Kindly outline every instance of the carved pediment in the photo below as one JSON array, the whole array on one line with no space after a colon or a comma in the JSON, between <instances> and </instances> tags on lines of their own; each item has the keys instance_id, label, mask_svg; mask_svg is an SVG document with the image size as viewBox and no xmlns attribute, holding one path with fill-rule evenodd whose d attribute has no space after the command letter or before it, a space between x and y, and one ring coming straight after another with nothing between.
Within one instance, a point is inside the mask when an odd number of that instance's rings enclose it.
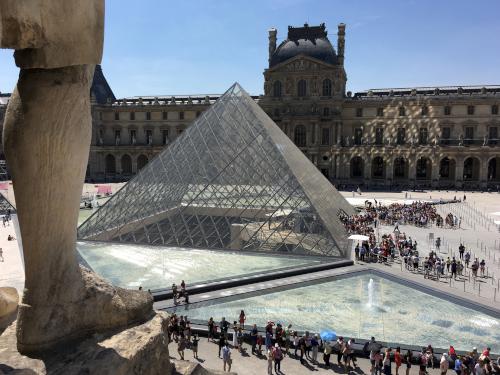
<instances>
[{"instance_id":1,"label":"carved pediment","mask_svg":"<svg viewBox=\"0 0 500 375\"><path fill-rule=\"evenodd\" d=\"M300 55L277 65L269 70L276 71L292 72L305 71L312 71L328 69L334 69L334 66L325 63L319 60L304 55Z\"/></svg>"}]
</instances>

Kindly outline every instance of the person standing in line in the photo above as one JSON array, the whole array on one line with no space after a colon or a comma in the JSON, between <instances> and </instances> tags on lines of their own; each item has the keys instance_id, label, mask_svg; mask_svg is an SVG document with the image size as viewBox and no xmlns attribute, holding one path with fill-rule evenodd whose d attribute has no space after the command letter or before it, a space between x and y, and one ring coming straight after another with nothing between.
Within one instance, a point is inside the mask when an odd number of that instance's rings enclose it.
<instances>
[{"instance_id":1,"label":"person standing in line","mask_svg":"<svg viewBox=\"0 0 500 375\"><path fill-rule=\"evenodd\" d=\"M456 361L455 359L454 369L457 375L461 375L462 374L463 366L462 360L461 356L457 356Z\"/></svg>"},{"instance_id":2,"label":"person standing in line","mask_svg":"<svg viewBox=\"0 0 500 375\"><path fill-rule=\"evenodd\" d=\"M391 348L387 348L384 356L383 363L384 375L391 375L391 363L390 358L391 352Z\"/></svg>"},{"instance_id":3,"label":"person standing in line","mask_svg":"<svg viewBox=\"0 0 500 375\"><path fill-rule=\"evenodd\" d=\"M311 340L312 354L312 361L313 363L317 363L317 359L319 346L319 342L318 340L319 338L317 334L313 336Z\"/></svg>"},{"instance_id":4,"label":"person standing in line","mask_svg":"<svg viewBox=\"0 0 500 375\"><path fill-rule=\"evenodd\" d=\"M446 375L447 371L449 367L448 355L447 353L443 353L440 360L440 374L442 375Z\"/></svg>"},{"instance_id":5,"label":"person standing in line","mask_svg":"<svg viewBox=\"0 0 500 375\"><path fill-rule=\"evenodd\" d=\"M215 334L214 336L215 328L215 323L212 316L209 320L208 323L208 333L207 342L210 341L211 338L213 343L215 336Z\"/></svg>"},{"instance_id":6,"label":"person standing in line","mask_svg":"<svg viewBox=\"0 0 500 375\"><path fill-rule=\"evenodd\" d=\"M250 332L250 335L252 347L252 351L251 353L256 355L257 354L256 349L257 342L258 330L256 324L254 324Z\"/></svg>"},{"instance_id":7,"label":"person standing in line","mask_svg":"<svg viewBox=\"0 0 500 375\"><path fill-rule=\"evenodd\" d=\"M406 370L406 375L409 375L412 363L412 354L410 350L407 350L407 352L405 356Z\"/></svg>"},{"instance_id":8,"label":"person standing in line","mask_svg":"<svg viewBox=\"0 0 500 375\"><path fill-rule=\"evenodd\" d=\"M230 372L231 370L232 360L231 355L231 351L227 342L225 342L225 346L223 347L222 352L223 358L222 356L223 362L223 369L225 372L227 367L227 372Z\"/></svg>"},{"instance_id":9,"label":"person standing in line","mask_svg":"<svg viewBox=\"0 0 500 375\"><path fill-rule=\"evenodd\" d=\"M325 340L324 347L324 352L323 359L325 363L325 365L328 369L330 366L330 358L332 350L332 348L330 344L330 342Z\"/></svg>"},{"instance_id":10,"label":"person standing in line","mask_svg":"<svg viewBox=\"0 0 500 375\"><path fill-rule=\"evenodd\" d=\"M395 352L394 355L394 361L396 365L396 375L399 375L399 368L401 367L402 361L402 357L400 351L400 347L397 347Z\"/></svg>"}]
</instances>

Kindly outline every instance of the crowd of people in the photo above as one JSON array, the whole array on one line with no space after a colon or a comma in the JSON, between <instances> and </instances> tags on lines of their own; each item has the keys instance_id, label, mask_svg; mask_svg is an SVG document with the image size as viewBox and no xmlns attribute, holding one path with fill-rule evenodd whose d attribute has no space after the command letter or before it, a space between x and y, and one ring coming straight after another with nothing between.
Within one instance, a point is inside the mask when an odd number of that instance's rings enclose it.
<instances>
[{"instance_id":1,"label":"crowd of people","mask_svg":"<svg viewBox=\"0 0 500 375\"><path fill-rule=\"evenodd\" d=\"M374 231L378 225L388 225L395 226L395 230L399 230L399 225L412 225L420 227L426 227L432 223L439 227L443 227L445 222L450 227L456 226L460 228L461 218L457 217L450 213L444 218L438 214L435 205L427 202L414 202L410 204L405 204L395 203L385 206L375 200L374 204L367 200L364 207L363 213L350 216L344 214L339 217L348 233L354 233L374 237Z\"/></svg>"},{"instance_id":2,"label":"crowd of people","mask_svg":"<svg viewBox=\"0 0 500 375\"><path fill-rule=\"evenodd\" d=\"M260 332L255 324L245 327L246 315L242 309L238 318L231 323L223 317L218 323L211 317L208 321L207 341L217 343L219 356L222 360L224 371L230 371L233 360L232 350L246 356L245 342L251 346L251 355L267 360L268 374L281 374L281 364L286 357L297 360L304 365L312 364L330 368L330 361L332 354L336 360L336 364L345 371L358 367L357 356L369 357L370 363L370 375L391 375L393 366L397 375L403 374L401 367L405 368L405 374L408 375L411 367L415 365L419 366L419 375L425 375L428 368L439 368L442 375L446 375L448 370L454 370L457 375L487 375L500 374L500 358L493 360L490 356L491 349L487 347L481 353L474 347L471 351L463 355L458 355L453 346L438 359L432 346L423 347L419 353L399 348L385 347L373 337L362 345L356 343L355 339L334 336L324 337L307 331L300 333L292 328L291 324L285 327L279 322L268 321L263 332ZM168 334L169 343L173 341L177 344L177 350L181 359L185 359L185 349L192 349L194 359L198 357L199 336L192 333L191 324L187 317L174 314L169 317ZM232 332L232 341L229 339Z\"/></svg>"}]
</instances>

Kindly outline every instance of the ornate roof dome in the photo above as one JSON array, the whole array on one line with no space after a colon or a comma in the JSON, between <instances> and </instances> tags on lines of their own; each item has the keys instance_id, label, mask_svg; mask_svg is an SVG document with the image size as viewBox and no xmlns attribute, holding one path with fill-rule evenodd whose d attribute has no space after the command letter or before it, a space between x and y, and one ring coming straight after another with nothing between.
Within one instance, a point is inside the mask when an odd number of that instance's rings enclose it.
<instances>
[{"instance_id":1,"label":"ornate roof dome","mask_svg":"<svg viewBox=\"0 0 500 375\"><path fill-rule=\"evenodd\" d=\"M307 23L302 27L293 27L289 26L287 39L281 43L271 56L270 67L274 66L300 54L312 57L330 64L338 64L337 56L334 49L327 36L325 24L324 23L319 26L310 27Z\"/></svg>"}]
</instances>

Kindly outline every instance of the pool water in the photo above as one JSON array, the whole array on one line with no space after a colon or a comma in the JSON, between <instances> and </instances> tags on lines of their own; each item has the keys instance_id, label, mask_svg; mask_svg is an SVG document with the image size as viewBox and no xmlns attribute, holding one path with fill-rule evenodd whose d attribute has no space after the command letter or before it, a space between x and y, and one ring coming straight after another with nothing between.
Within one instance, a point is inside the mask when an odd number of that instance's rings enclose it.
<instances>
[{"instance_id":1,"label":"pool water","mask_svg":"<svg viewBox=\"0 0 500 375\"><path fill-rule=\"evenodd\" d=\"M128 288L137 288L141 286L145 289L169 288L173 282L178 283L183 279L189 284L199 283L222 278L241 276L252 273L276 270L292 267L319 264L318 258L262 255L257 254L225 251L203 250L131 244L105 243L79 241L76 246L82 257L94 271L117 286Z\"/></svg>"},{"instance_id":2,"label":"pool water","mask_svg":"<svg viewBox=\"0 0 500 375\"><path fill-rule=\"evenodd\" d=\"M244 310L247 317L247 324L256 324L263 327L267 321L281 322L285 325L292 324L294 329L318 332L323 329L334 329L338 335L367 339L374 335L380 341L420 346L431 344L435 347L446 348L451 344L458 350L470 350L476 345L479 349L490 345L493 353L500 353L500 320L454 303L372 274L360 274L332 281L244 298L236 300L219 300L190 305L187 312L182 306L176 309L178 314L187 314L190 319L206 321L210 316L219 321L223 315L229 321L237 320L240 310Z\"/></svg>"}]
</instances>

